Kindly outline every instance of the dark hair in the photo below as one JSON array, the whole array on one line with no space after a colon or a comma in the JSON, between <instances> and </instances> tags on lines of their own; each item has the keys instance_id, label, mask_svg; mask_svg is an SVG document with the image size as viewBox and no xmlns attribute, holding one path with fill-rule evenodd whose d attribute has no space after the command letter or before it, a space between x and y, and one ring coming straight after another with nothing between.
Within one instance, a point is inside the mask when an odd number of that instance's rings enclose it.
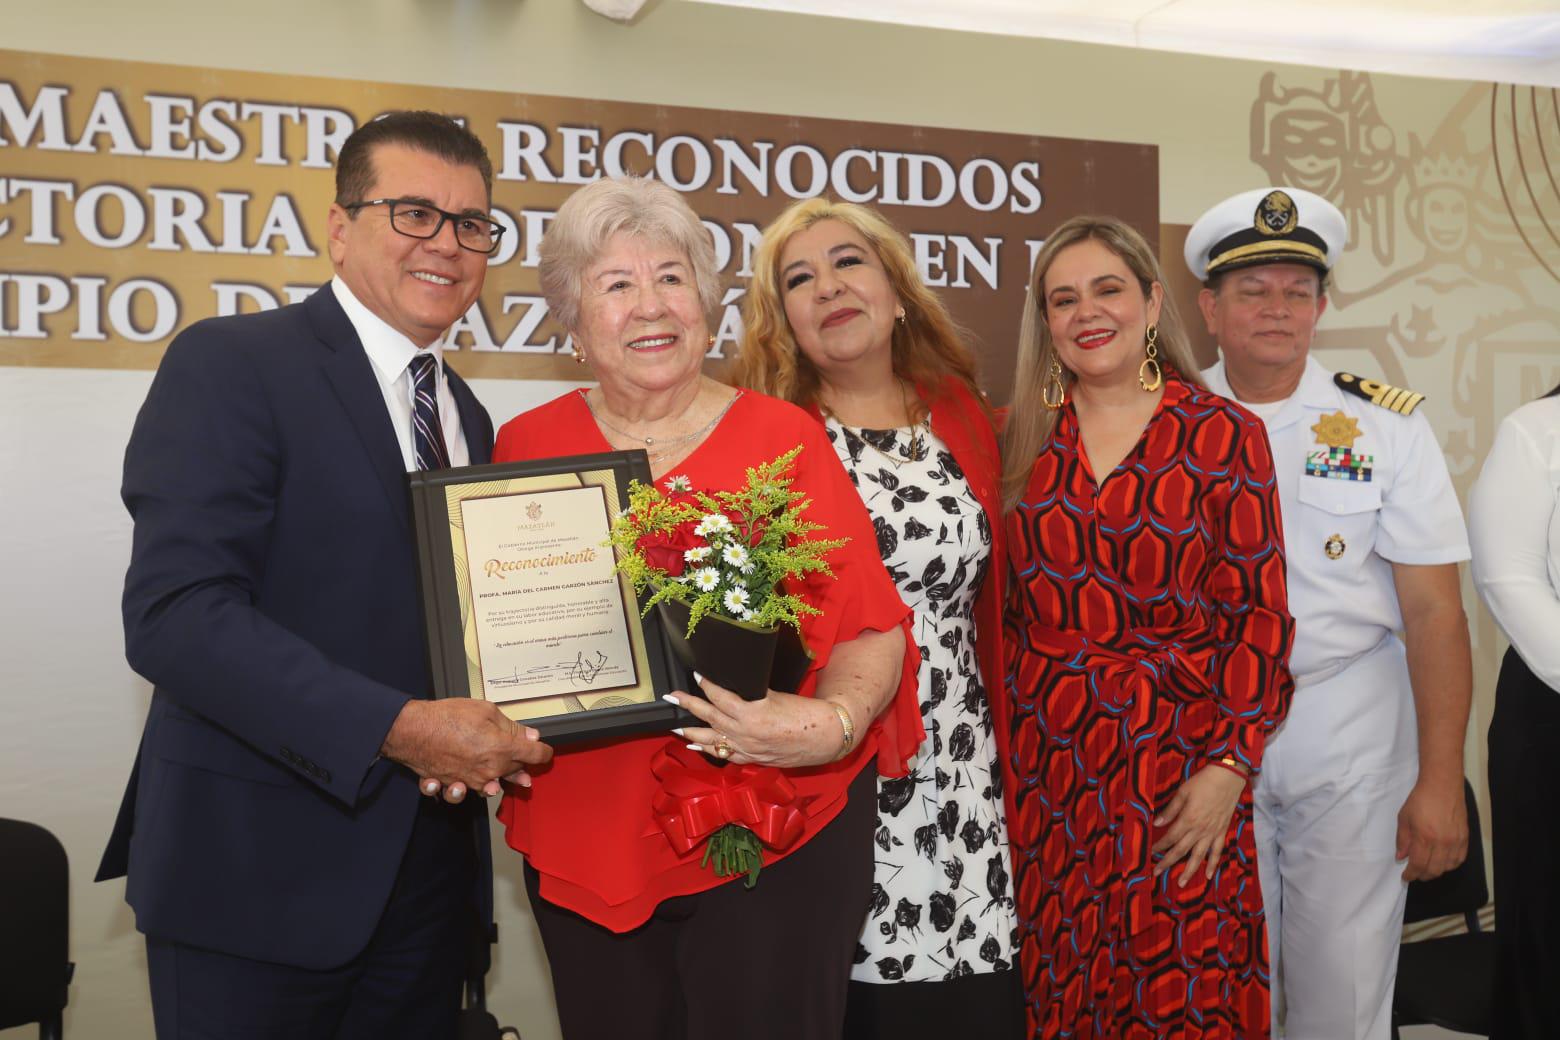
<instances>
[{"instance_id":1,"label":"dark hair","mask_svg":"<svg viewBox=\"0 0 1560 1040\"><path fill-rule=\"evenodd\" d=\"M1239 271L1256 265L1246 265L1241 267L1214 272L1204 281L1203 286L1217 295L1226 276L1231 275ZM1318 295L1325 295L1328 291L1330 279L1330 272L1324 272L1312 266L1318 276Z\"/></svg>"},{"instance_id":2,"label":"dark hair","mask_svg":"<svg viewBox=\"0 0 1560 1040\"><path fill-rule=\"evenodd\" d=\"M357 128L341 147L336 164L336 203L343 206L362 201L375 184L376 174L372 161L374 149L387 144L403 145L457 165L474 167L481 173L490 201L492 190L492 165L485 146L473 133L448 116L430 111L394 111Z\"/></svg>"}]
</instances>

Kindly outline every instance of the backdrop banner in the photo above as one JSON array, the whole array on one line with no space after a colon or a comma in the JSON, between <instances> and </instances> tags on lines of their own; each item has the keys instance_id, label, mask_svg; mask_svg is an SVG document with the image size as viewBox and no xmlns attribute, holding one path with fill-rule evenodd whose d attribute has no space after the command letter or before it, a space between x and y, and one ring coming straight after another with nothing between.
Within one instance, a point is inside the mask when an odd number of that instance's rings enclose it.
<instances>
[{"instance_id":1,"label":"backdrop banner","mask_svg":"<svg viewBox=\"0 0 1560 1040\"><path fill-rule=\"evenodd\" d=\"M1053 226L1079 212L1112 212L1130 221L1158 245L1158 152L1155 146L299 77L0 51L0 231L0 364L153 369L172 334L198 319L296 302L328 279L324 217L334 193L333 164L338 148L357 125L391 109L428 108L459 117L484 141L495 163L493 214L506 228L483 294L452 335L468 378L576 379L569 339L550 317L537 287L538 244L558 206L576 187L608 174L651 174L685 193L713 236L726 285L711 360L728 359L741 333L740 302L762 226L791 200L820 194L877 207L910 237L922 279L939 289L977 344L992 396L1005 399L1025 284L1033 256Z\"/></svg>"}]
</instances>

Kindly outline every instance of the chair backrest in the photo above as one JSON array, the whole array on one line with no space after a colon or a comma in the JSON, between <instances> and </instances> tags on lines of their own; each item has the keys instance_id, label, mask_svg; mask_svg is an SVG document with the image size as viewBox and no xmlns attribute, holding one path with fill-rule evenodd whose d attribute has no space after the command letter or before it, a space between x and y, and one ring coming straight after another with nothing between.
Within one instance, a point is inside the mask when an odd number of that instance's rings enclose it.
<instances>
[{"instance_id":1,"label":"chair backrest","mask_svg":"<svg viewBox=\"0 0 1560 1040\"><path fill-rule=\"evenodd\" d=\"M1468 854L1460 866L1435 879L1409 883L1404 923L1412 923L1433 918L1458 914L1475 914L1490 901L1483 855L1482 837L1476 802L1471 784L1465 778L1464 790L1469 830Z\"/></svg>"},{"instance_id":2,"label":"chair backrest","mask_svg":"<svg viewBox=\"0 0 1560 1040\"><path fill-rule=\"evenodd\" d=\"M32 823L0 818L0 1029L53 1019L65 1007L71 968L68 957L68 860L62 844L47 830Z\"/></svg>"}]
</instances>

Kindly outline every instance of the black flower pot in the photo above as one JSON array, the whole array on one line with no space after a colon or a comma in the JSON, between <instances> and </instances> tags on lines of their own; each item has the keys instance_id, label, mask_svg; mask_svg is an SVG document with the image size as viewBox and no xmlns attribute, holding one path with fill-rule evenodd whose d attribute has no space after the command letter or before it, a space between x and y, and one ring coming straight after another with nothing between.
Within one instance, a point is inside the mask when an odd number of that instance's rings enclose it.
<instances>
[{"instance_id":1,"label":"black flower pot","mask_svg":"<svg viewBox=\"0 0 1560 1040\"><path fill-rule=\"evenodd\" d=\"M674 600L663 600L657 605L675 654L683 665L749 701L763 699L769 689L792 693L797 689L811 662L811 658L794 629L787 625L770 628L762 628L712 613L703 616L691 637L687 634L690 611L687 605Z\"/></svg>"}]
</instances>

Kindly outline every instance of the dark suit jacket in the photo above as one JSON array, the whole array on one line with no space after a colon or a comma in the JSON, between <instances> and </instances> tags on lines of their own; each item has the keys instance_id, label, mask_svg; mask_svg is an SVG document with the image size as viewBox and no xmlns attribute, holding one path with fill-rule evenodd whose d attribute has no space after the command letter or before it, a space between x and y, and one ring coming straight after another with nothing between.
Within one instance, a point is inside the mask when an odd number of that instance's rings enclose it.
<instances>
[{"instance_id":1,"label":"dark suit jacket","mask_svg":"<svg viewBox=\"0 0 1560 1040\"><path fill-rule=\"evenodd\" d=\"M238 955L321 970L345 963L364 948L387 901L421 798L410 771L377 755L383 739L408 696L427 696L429 685L405 468L379 385L354 329L328 286L301 304L262 314L204 320L175 338L160 366L127 447L122 496L134 519L133 549L122 602L130 666L155 685L138 759L97 877L128 875L127 894L143 933ZM473 465L490 460L491 420L462 380L448 373ZM491 914L491 879L484 812L471 811L483 914Z\"/></svg>"}]
</instances>

